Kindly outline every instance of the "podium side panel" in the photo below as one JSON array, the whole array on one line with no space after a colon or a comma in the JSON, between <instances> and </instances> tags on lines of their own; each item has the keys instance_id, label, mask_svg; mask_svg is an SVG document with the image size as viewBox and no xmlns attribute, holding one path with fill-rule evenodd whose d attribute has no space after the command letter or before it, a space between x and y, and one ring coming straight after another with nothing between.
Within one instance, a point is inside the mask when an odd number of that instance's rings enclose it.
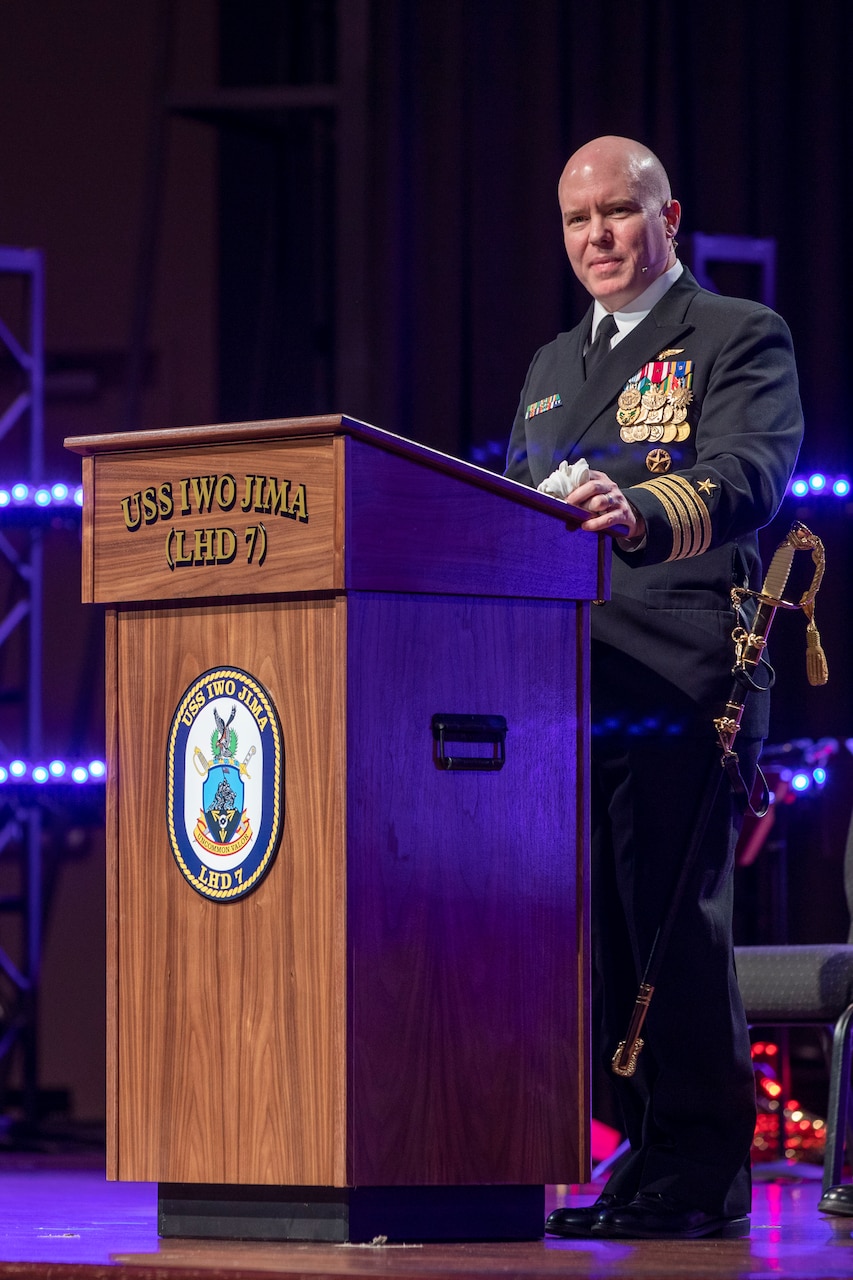
<instances>
[{"instance_id":1,"label":"podium side panel","mask_svg":"<svg viewBox=\"0 0 853 1280\"><path fill-rule=\"evenodd\" d=\"M117 978L117 1128L111 1160L120 1179L182 1183L342 1185L345 1177L345 1006L343 792L345 605L340 597L317 601L118 613L118 829L116 850L118 915ZM185 881L170 850L166 824L165 756L169 725L185 691L209 668L231 664L245 669L267 689L280 716L285 756L285 828L277 858L255 890L234 901L210 901Z\"/></svg>"},{"instance_id":2,"label":"podium side panel","mask_svg":"<svg viewBox=\"0 0 853 1280\"><path fill-rule=\"evenodd\" d=\"M588 748L588 605L540 601L359 594L350 595L349 659L348 908L351 965L352 1183L388 1185L574 1182L588 1176L588 1032L587 891L588 807L585 795ZM507 719L506 762L498 772L448 771L435 764L430 720L435 713L502 715ZM483 748L459 743L453 754L477 753Z\"/></svg>"},{"instance_id":3,"label":"podium side panel","mask_svg":"<svg viewBox=\"0 0 853 1280\"><path fill-rule=\"evenodd\" d=\"M118 991L117 987L119 930L118 863L116 852L118 846L117 725L117 619L115 610L105 610L105 713L107 774L105 815L106 865L106 1094L107 1179L114 1179L118 1177L116 1161L118 1123L117 1114L118 1029Z\"/></svg>"},{"instance_id":4,"label":"podium side panel","mask_svg":"<svg viewBox=\"0 0 853 1280\"><path fill-rule=\"evenodd\" d=\"M94 599L94 536L93 503L91 499L84 504L81 519L81 599L83 603L92 603ZM82 458L82 478L84 493L93 495L95 471L94 458Z\"/></svg>"}]
</instances>

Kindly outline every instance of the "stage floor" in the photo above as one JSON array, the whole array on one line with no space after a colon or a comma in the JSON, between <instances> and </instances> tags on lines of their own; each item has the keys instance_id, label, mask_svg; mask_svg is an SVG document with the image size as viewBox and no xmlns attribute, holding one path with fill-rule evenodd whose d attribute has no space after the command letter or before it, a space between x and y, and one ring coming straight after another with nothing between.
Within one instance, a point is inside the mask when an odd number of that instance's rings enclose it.
<instances>
[{"instance_id":1,"label":"stage floor","mask_svg":"<svg viewBox=\"0 0 853 1280\"><path fill-rule=\"evenodd\" d=\"M820 1183L813 1168L798 1177L756 1181L751 1236L747 1240L644 1243L537 1241L532 1243L380 1246L220 1242L158 1239L156 1225L156 1187L147 1184L107 1183L98 1160L0 1154L0 1280L33 1276L39 1280L121 1280L236 1280L243 1277L277 1276L282 1280L320 1280L324 1277L383 1277L387 1280L456 1280L460 1277L529 1280L539 1277L702 1277L816 1280L853 1275L853 1219L831 1219L816 1212ZM567 1188L548 1188L548 1208L564 1201ZM596 1187L581 1189L594 1196Z\"/></svg>"}]
</instances>

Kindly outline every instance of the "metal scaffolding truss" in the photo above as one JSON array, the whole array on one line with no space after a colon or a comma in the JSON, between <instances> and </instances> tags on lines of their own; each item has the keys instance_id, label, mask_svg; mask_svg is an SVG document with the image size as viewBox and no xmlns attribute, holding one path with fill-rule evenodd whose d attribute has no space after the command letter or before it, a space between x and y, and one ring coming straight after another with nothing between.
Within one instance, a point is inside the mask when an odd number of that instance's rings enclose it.
<instances>
[{"instance_id":1,"label":"metal scaffolding truss","mask_svg":"<svg viewBox=\"0 0 853 1280\"><path fill-rule=\"evenodd\" d=\"M10 788L0 807L0 1114L4 1110L16 1050L20 1051L21 1114L24 1124L34 1126L38 1119L37 1001L42 925L41 813L38 805ZM38 484L44 477L44 272L41 251L0 246L0 387L8 403L0 406L0 439L5 459L13 458L17 473L9 475L10 462L0 463L0 479ZM0 757L37 757L42 750L42 610L43 530L37 521L0 523L0 585L5 594L0 600ZM5 314L7 289L15 298L14 315ZM2 661L14 649L11 661Z\"/></svg>"}]
</instances>

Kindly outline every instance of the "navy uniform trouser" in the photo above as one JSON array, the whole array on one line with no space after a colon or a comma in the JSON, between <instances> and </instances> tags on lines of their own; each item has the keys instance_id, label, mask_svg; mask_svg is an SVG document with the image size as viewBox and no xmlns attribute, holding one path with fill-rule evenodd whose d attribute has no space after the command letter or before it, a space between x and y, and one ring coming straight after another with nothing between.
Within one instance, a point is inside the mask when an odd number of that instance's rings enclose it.
<instances>
[{"instance_id":1,"label":"navy uniform trouser","mask_svg":"<svg viewBox=\"0 0 853 1280\"><path fill-rule=\"evenodd\" d=\"M612 1076L631 1150L612 1175L606 1190L629 1198L641 1190L666 1193L689 1207L732 1215L749 1212L751 1196L749 1156L755 1121L755 1095L748 1032L734 970L732 932L734 851L742 815L724 775L704 831L696 833L704 790L722 773L719 746L714 740L637 738L624 740L594 739L592 779L592 927L594 1011L599 1018L604 1070L625 1035L648 957L681 865L698 833L693 870L675 919L645 1023L636 1073L628 1079ZM743 776L751 781L760 748L758 742L737 742Z\"/></svg>"}]
</instances>

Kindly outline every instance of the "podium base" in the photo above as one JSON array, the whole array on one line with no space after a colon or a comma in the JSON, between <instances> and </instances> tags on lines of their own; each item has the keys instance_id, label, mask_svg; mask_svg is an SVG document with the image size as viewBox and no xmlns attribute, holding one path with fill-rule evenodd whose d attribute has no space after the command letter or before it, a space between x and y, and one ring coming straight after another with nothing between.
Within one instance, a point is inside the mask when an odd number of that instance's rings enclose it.
<instances>
[{"instance_id":1,"label":"podium base","mask_svg":"<svg viewBox=\"0 0 853 1280\"><path fill-rule=\"evenodd\" d=\"M340 1243L533 1240L543 1237L545 1189L542 1185L514 1185L326 1188L162 1183L158 1185L158 1235L170 1237Z\"/></svg>"}]
</instances>

